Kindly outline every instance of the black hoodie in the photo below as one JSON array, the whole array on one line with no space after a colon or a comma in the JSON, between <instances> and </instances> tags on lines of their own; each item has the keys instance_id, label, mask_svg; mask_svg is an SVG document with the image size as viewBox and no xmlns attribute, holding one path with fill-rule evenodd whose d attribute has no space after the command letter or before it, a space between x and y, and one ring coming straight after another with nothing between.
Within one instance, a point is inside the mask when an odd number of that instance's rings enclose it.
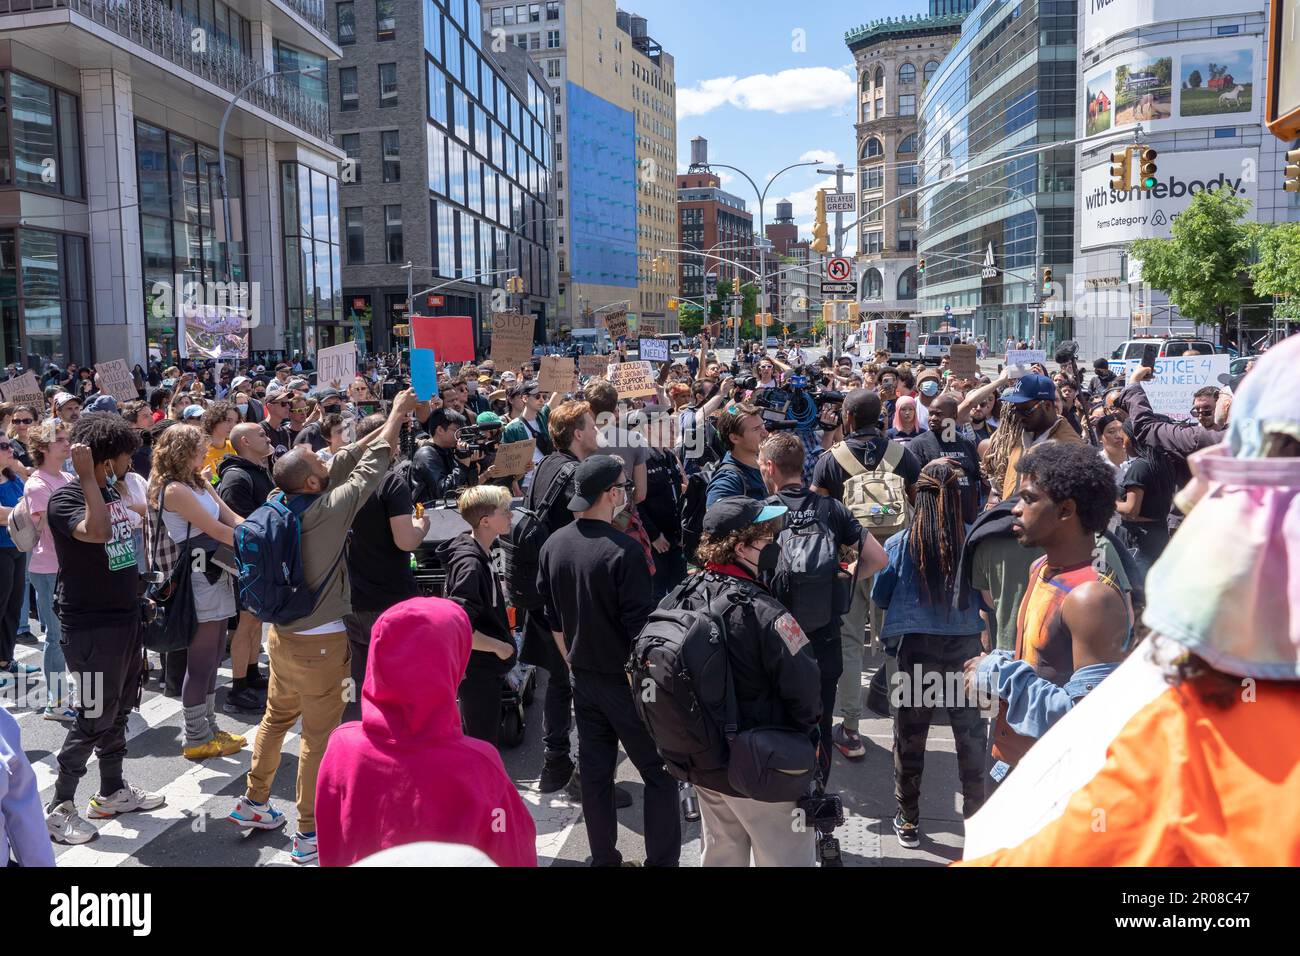
<instances>
[{"instance_id":1,"label":"black hoodie","mask_svg":"<svg viewBox=\"0 0 1300 956\"><path fill-rule=\"evenodd\" d=\"M511 632L502 589L492 568L489 556L469 531L440 544L435 553L447 573L444 597L460 605L466 611L472 630L515 646ZM475 650L471 654L468 669L506 674L513 668L518 653L503 661L492 652Z\"/></svg>"},{"instance_id":2,"label":"black hoodie","mask_svg":"<svg viewBox=\"0 0 1300 956\"><path fill-rule=\"evenodd\" d=\"M228 455L218 463L219 482L217 488L218 496L237 514L246 519L258 506L264 503L275 486L267 468L238 456Z\"/></svg>"}]
</instances>

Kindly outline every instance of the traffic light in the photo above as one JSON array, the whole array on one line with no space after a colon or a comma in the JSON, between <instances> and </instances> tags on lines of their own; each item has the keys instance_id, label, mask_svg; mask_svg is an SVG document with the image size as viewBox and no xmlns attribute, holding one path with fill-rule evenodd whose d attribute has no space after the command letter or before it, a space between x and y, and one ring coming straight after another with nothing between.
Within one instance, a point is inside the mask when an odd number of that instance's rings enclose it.
<instances>
[{"instance_id":1,"label":"traffic light","mask_svg":"<svg viewBox=\"0 0 1300 956\"><path fill-rule=\"evenodd\" d=\"M1150 190L1156 186L1157 167L1156 163L1157 155L1157 150L1149 146L1139 147L1140 181L1143 189Z\"/></svg>"},{"instance_id":2,"label":"traffic light","mask_svg":"<svg viewBox=\"0 0 1300 956\"><path fill-rule=\"evenodd\" d=\"M816 205L815 220L813 228L813 240L810 247L812 251L825 254L829 249L829 234L827 220L825 190L820 188L816 194Z\"/></svg>"},{"instance_id":3,"label":"traffic light","mask_svg":"<svg viewBox=\"0 0 1300 956\"><path fill-rule=\"evenodd\" d=\"M678 310L679 306L678 300L674 298L669 298L667 301L667 310L674 311Z\"/></svg>"},{"instance_id":4,"label":"traffic light","mask_svg":"<svg viewBox=\"0 0 1300 956\"><path fill-rule=\"evenodd\" d=\"M1287 152L1286 157L1286 165L1284 169L1284 191L1291 192L1300 192L1300 149L1294 149Z\"/></svg>"},{"instance_id":5,"label":"traffic light","mask_svg":"<svg viewBox=\"0 0 1300 956\"><path fill-rule=\"evenodd\" d=\"M1128 191L1131 187L1131 168L1130 157L1131 147L1126 147L1124 150L1112 153L1110 158L1111 162L1110 169L1110 189L1117 191Z\"/></svg>"},{"instance_id":6,"label":"traffic light","mask_svg":"<svg viewBox=\"0 0 1300 956\"><path fill-rule=\"evenodd\" d=\"M918 275L924 275L926 267L926 261L924 257L923 257L918 260L918 268L917 266Z\"/></svg>"},{"instance_id":7,"label":"traffic light","mask_svg":"<svg viewBox=\"0 0 1300 956\"><path fill-rule=\"evenodd\" d=\"M524 281L521 276L516 275L509 277L506 281L506 292L510 294L523 294L525 290Z\"/></svg>"},{"instance_id":8,"label":"traffic light","mask_svg":"<svg viewBox=\"0 0 1300 956\"><path fill-rule=\"evenodd\" d=\"M1049 293L1051 289L1053 274L1051 267L1046 267L1043 271L1043 289L1045 293Z\"/></svg>"}]
</instances>

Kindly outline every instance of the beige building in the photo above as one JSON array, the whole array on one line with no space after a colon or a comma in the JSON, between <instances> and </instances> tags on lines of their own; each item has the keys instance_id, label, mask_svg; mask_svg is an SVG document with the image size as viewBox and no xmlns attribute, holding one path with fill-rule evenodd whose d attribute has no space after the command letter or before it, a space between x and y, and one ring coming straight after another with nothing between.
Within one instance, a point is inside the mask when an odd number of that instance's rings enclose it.
<instances>
[{"instance_id":1,"label":"beige building","mask_svg":"<svg viewBox=\"0 0 1300 956\"><path fill-rule=\"evenodd\" d=\"M553 244L558 274L558 330L592 324L584 314L626 303L629 313L676 321L666 306L676 287L676 255L658 253L677 242L676 189L675 69L673 59L649 34L646 19L617 9L614 0L551 0L539 3L505 3L482 0L484 31L527 50L544 70L554 99L556 209Z\"/></svg>"}]
</instances>

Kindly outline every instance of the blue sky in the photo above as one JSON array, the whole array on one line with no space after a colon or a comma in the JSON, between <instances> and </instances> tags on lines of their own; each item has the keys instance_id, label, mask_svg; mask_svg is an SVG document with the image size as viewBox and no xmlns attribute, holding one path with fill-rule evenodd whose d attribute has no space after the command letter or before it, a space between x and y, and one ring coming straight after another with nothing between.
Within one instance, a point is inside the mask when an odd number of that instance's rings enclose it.
<instances>
[{"instance_id":1,"label":"blue sky","mask_svg":"<svg viewBox=\"0 0 1300 956\"><path fill-rule=\"evenodd\" d=\"M762 188L774 172L801 159L829 159L853 169L855 78L852 55L844 41L845 31L881 17L926 13L926 0L883 0L875 3L847 0L796 3L785 0L619 0L621 8L648 18L650 33L676 61L679 172L689 163L691 139L699 134L709 139L709 159L743 168ZM811 223L816 188L835 183L809 167L787 171L769 191L766 206L768 222L775 214L775 201L789 197L805 238ZM757 220L757 199L751 186L741 177L720 169L725 188L744 199Z\"/></svg>"}]
</instances>

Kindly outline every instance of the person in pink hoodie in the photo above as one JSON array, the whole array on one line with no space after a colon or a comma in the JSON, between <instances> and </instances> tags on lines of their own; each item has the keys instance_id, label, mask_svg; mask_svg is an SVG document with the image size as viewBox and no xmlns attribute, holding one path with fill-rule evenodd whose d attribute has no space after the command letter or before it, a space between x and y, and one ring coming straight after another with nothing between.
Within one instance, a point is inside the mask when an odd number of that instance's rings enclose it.
<instances>
[{"instance_id":1,"label":"person in pink hoodie","mask_svg":"<svg viewBox=\"0 0 1300 956\"><path fill-rule=\"evenodd\" d=\"M388 609L374 625L359 722L343 723L331 736L320 767L316 798L319 861L321 866L345 866L385 849L423 840L475 846L500 866L536 866L536 829L532 817L506 773L498 752L490 744L464 735L455 697L472 652L470 621L458 604L439 598L413 598Z\"/></svg>"}]
</instances>

